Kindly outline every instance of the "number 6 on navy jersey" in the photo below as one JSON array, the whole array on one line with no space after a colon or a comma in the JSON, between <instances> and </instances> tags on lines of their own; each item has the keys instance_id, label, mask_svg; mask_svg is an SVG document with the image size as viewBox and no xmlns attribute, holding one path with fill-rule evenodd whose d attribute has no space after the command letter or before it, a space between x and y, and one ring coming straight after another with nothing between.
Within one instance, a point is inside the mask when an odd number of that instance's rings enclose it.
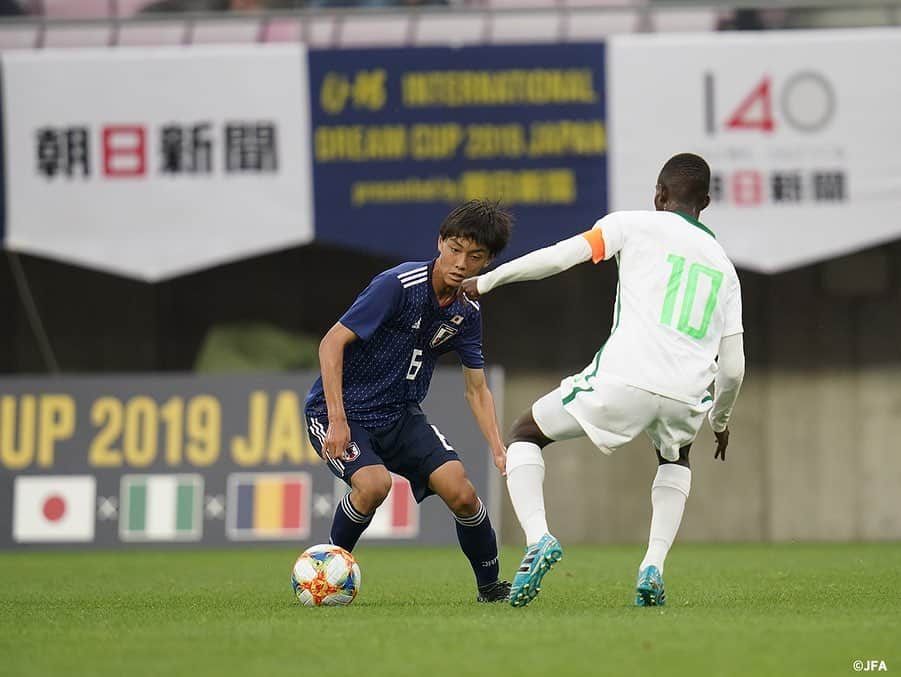
<instances>
[{"instance_id":1,"label":"number 6 on navy jersey","mask_svg":"<svg viewBox=\"0 0 901 677\"><path fill-rule=\"evenodd\" d=\"M423 351L419 349L413 349L411 360L406 377L407 380L415 380L422 366L422 358Z\"/></svg>"}]
</instances>

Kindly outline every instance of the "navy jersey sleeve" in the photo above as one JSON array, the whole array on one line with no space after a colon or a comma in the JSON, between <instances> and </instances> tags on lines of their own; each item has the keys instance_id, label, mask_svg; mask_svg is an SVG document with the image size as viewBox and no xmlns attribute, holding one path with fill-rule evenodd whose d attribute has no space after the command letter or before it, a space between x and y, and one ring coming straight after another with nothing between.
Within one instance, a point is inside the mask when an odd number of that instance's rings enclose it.
<instances>
[{"instance_id":1,"label":"navy jersey sleeve","mask_svg":"<svg viewBox=\"0 0 901 677\"><path fill-rule=\"evenodd\" d=\"M463 365L468 368L477 369L483 368L485 362L482 350L482 327L480 314L468 320L461 336L457 344L456 350Z\"/></svg>"},{"instance_id":2,"label":"navy jersey sleeve","mask_svg":"<svg viewBox=\"0 0 901 677\"><path fill-rule=\"evenodd\" d=\"M383 274L377 276L357 298L348 310L342 316L339 321L364 341L369 339L379 327L399 308L402 296L402 288L396 276Z\"/></svg>"}]
</instances>

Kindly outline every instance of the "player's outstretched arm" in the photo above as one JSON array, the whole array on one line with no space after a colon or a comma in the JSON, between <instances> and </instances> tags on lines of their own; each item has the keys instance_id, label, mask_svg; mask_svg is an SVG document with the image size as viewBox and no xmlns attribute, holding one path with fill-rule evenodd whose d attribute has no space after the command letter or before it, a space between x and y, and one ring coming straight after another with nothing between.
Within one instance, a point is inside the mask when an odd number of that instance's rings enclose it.
<instances>
[{"instance_id":1,"label":"player's outstretched arm","mask_svg":"<svg viewBox=\"0 0 901 677\"><path fill-rule=\"evenodd\" d=\"M323 446L323 452L331 458L339 458L351 443L350 432L343 403L342 383L343 379L343 357L345 347L357 338L356 334L338 321L325 335L319 345L319 356L322 378L323 389L326 401L329 423Z\"/></svg>"},{"instance_id":2,"label":"player's outstretched arm","mask_svg":"<svg viewBox=\"0 0 901 677\"><path fill-rule=\"evenodd\" d=\"M556 243L551 246L536 250L506 263L487 273L464 281L461 286L462 291L470 298L475 299L497 287L514 282L543 279L564 271L578 264L592 259L592 246L583 235L578 235Z\"/></svg>"},{"instance_id":3,"label":"player's outstretched arm","mask_svg":"<svg viewBox=\"0 0 901 677\"><path fill-rule=\"evenodd\" d=\"M715 395L714 404L709 414L709 420L717 441L717 446L714 458L725 460L725 454L729 441L728 423L733 409L741 388L745 371L745 360L742 334L735 334L722 338L719 349L719 369L715 378Z\"/></svg>"},{"instance_id":4,"label":"player's outstretched arm","mask_svg":"<svg viewBox=\"0 0 901 677\"><path fill-rule=\"evenodd\" d=\"M465 396L482 433L488 442L490 447L494 463L501 475L505 475L506 453L498 426L494 401L486 380L484 370L463 367L464 377L466 389Z\"/></svg>"}]
</instances>

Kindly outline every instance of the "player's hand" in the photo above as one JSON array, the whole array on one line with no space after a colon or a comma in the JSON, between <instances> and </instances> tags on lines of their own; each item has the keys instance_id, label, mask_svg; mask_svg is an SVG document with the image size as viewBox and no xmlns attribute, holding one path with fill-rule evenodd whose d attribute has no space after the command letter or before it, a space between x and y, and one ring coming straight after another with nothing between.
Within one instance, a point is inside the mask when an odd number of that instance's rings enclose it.
<instances>
[{"instance_id":1,"label":"player's hand","mask_svg":"<svg viewBox=\"0 0 901 677\"><path fill-rule=\"evenodd\" d=\"M502 476L506 476L506 450L502 448L493 452L493 461L496 467Z\"/></svg>"},{"instance_id":2,"label":"player's hand","mask_svg":"<svg viewBox=\"0 0 901 677\"><path fill-rule=\"evenodd\" d=\"M716 447L716 451L714 457L715 459L719 458L724 462L726 459L726 451L729 441L730 434L728 427L721 432L714 432L717 444Z\"/></svg>"},{"instance_id":3,"label":"player's hand","mask_svg":"<svg viewBox=\"0 0 901 677\"><path fill-rule=\"evenodd\" d=\"M478 291L477 284L478 276L470 278L464 279L460 286L460 293L465 295L472 300L476 300L480 297L480 293Z\"/></svg>"},{"instance_id":4,"label":"player's hand","mask_svg":"<svg viewBox=\"0 0 901 677\"><path fill-rule=\"evenodd\" d=\"M334 421L330 420L323 446L323 452L326 457L336 459L341 457L351 442L351 436L349 427L346 420Z\"/></svg>"}]
</instances>

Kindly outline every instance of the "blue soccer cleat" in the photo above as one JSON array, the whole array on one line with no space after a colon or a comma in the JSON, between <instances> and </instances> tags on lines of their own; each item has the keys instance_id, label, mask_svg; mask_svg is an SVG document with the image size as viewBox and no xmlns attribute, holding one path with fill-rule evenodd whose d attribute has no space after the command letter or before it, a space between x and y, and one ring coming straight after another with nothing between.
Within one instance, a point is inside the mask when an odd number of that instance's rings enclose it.
<instances>
[{"instance_id":1,"label":"blue soccer cleat","mask_svg":"<svg viewBox=\"0 0 901 677\"><path fill-rule=\"evenodd\" d=\"M537 544L527 548L520 566L513 580L510 592L510 602L513 607L527 606L540 592L540 585L544 576L563 556L562 548L556 538L546 532Z\"/></svg>"},{"instance_id":2,"label":"blue soccer cleat","mask_svg":"<svg viewBox=\"0 0 901 677\"><path fill-rule=\"evenodd\" d=\"M660 606L665 605L666 598L663 580L660 572L657 567L652 564L640 571L638 577L636 591L635 605L643 607Z\"/></svg>"}]
</instances>

